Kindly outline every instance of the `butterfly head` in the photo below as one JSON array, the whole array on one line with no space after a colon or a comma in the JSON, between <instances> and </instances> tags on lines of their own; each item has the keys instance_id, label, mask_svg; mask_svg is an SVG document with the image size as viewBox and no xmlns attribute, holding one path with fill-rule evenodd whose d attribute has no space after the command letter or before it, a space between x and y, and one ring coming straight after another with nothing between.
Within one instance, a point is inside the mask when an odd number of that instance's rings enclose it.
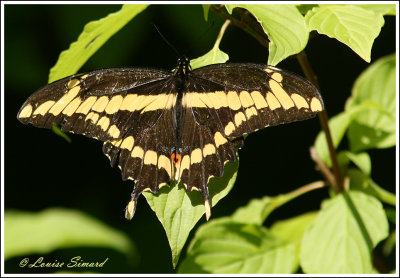
<instances>
[{"instance_id":1,"label":"butterfly head","mask_svg":"<svg viewBox=\"0 0 400 278\"><path fill-rule=\"evenodd\" d=\"M177 65L174 70L174 74L177 75L186 75L191 69L190 65L190 61L188 57L184 56L180 58L179 58L177 62Z\"/></svg>"}]
</instances>

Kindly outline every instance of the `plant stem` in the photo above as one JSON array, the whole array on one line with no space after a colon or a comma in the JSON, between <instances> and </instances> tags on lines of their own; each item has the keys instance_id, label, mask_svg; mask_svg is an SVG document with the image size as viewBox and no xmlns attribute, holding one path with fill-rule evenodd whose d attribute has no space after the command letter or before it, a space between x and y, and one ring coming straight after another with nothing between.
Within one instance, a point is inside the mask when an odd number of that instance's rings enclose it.
<instances>
[{"instance_id":1,"label":"plant stem","mask_svg":"<svg viewBox=\"0 0 400 278\"><path fill-rule=\"evenodd\" d=\"M322 128L325 133L330 155L335 179L332 185L336 193L341 193L344 189L343 182L343 178L339 166L336 153L328 123L328 118L325 110L318 113L319 120ZM304 50L297 55L297 59L302 68L304 73L309 81L320 90L319 84L306 55Z\"/></svg>"},{"instance_id":2,"label":"plant stem","mask_svg":"<svg viewBox=\"0 0 400 278\"><path fill-rule=\"evenodd\" d=\"M231 24L240 28L255 38L262 45L266 47L268 47L269 43L268 37L263 33L257 32L254 28L249 25L248 20L243 20L243 18L248 15L244 13L242 15L241 13L242 19L242 20L239 20L229 14L225 13L223 9L223 5L219 6L214 5L210 5L210 10L214 12L223 18L231 21Z\"/></svg>"}]
</instances>

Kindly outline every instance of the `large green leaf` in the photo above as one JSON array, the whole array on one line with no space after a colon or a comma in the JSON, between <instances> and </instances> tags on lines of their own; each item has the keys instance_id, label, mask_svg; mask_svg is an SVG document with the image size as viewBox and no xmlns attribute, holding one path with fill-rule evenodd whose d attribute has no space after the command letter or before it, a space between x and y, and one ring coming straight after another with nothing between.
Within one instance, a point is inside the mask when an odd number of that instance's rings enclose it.
<instances>
[{"instance_id":1,"label":"large green leaf","mask_svg":"<svg viewBox=\"0 0 400 278\"><path fill-rule=\"evenodd\" d=\"M275 235L280 238L292 242L300 242L306 229L309 225L317 216L317 212L311 212L305 213L288 219L276 221L270 228L270 231Z\"/></svg>"},{"instance_id":2,"label":"large green leaf","mask_svg":"<svg viewBox=\"0 0 400 278\"><path fill-rule=\"evenodd\" d=\"M213 220L199 228L188 250L187 256L179 268L179 273L209 273L220 274L277 273L291 273L297 270L298 264L296 257L296 245L285 241L275 236L265 228L261 226L252 224L235 223L230 220L226 219Z\"/></svg>"},{"instance_id":3,"label":"large green leaf","mask_svg":"<svg viewBox=\"0 0 400 278\"><path fill-rule=\"evenodd\" d=\"M140 5L137 4L133 5L123 5L120 11L111 14L99 20L90 22L86 24L82 32L76 41L71 44L68 50L63 51L60 55L56 65L51 69L49 77L49 83L62 78L76 73L87 60L112 36L128 23L131 19L144 10L149 5Z\"/></svg>"},{"instance_id":4,"label":"large green leaf","mask_svg":"<svg viewBox=\"0 0 400 278\"><path fill-rule=\"evenodd\" d=\"M363 274L375 272L372 262L372 250L380 241L388 236L388 222L381 203L373 197L357 191L349 191L339 195L332 199L325 202L318 216L308 227L304 235L301 247L301 265L304 272L310 274L318 273L351 274Z\"/></svg>"},{"instance_id":5,"label":"large green leaf","mask_svg":"<svg viewBox=\"0 0 400 278\"><path fill-rule=\"evenodd\" d=\"M128 256L130 260L135 259L131 256L136 256L136 250L133 244L127 236L121 232L104 224L97 220L83 213L78 211L60 208L51 208L37 213L25 212L13 210L6 210L4 216L4 258L7 259L11 257L33 254L45 254L61 248L84 247L100 247L111 248Z\"/></svg>"},{"instance_id":6,"label":"large green leaf","mask_svg":"<svg viewBox=\"0 0 400 278\"><path fill-rule=\"evenodd\" d=\"M188 194L183 187L175 186L161 188L157 195L147 192L143 193L147 200L150 206L155 212L159 220L162 224L166 232L171 249L173 266L177 265L181 251L191 230L204 214L205 210L201 194L195 190ZM212 205L215 206L218 201L227 195L233 186L236 179L239 162L226 164L223 177L219 178L212 178L208 184Z\"/></svg>"},{"instance_id":7,"label":"large green leaf","mask_svg":"<svg viewBox=\"0 0 400 278\"><path fill-rule=\"evenodd\" d=\"M321 5L308 12L305 18L310 31L315 30L332 38L334 38L345 44L358 54L363 59L368 62L370 62L371 50L374 40L379 34L384 22L383 16L372 11L353 5Z\"/></svg>"},{"instance_id":8,"label":"large green leaf","mask_svg":"<svg viewBox=\"0 0 400 278\"><path fill-rule=\"evenodd\" d=\"M396 60L395 53L378 60L368 67L357 79L352 90L352 95L348 100L346 104L346 111L354 110L363 105L369 104L369 109L364 109L353 115L353 120L349 128L349 134L350 146L352 151L357 151L369 148L385 148L395 146L396 142Z\"/></svg>"},{"instance_id":9,"label":"large green leaf","mask_svg":"<svg viewBox=\"0 0 400 278\"><path fill-rule=\"evenodd\" d=\"M296 54L304 49L308 41L309 32L308 31L303 17L297 8L293 5L283 5L279 4L269 5L245 4L235 5L237 4L228 4L230 5L225 5L230 14L235 7L245 8L259 21L268 37L270 41L269 46L269 50L268 65L275 65L289 56Z\"/></svg>"}]
</instances>

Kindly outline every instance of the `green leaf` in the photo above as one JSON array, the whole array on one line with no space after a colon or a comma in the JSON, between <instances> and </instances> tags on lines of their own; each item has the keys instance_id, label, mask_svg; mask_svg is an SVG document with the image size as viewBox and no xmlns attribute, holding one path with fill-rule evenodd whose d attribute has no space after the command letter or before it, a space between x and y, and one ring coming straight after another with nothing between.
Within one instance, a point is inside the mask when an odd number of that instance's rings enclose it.
<instances>
[{"instance_id":1,"label":"green leaf","mask_svg":"<svg viewBox=\"0 0 400 278\"><path fill-rule=\"evenodd\" d=\"M203 12L204 17L205 21L208 21L209 8L210 8L211 4L202 4Z\"/></svg>"},{"instance_id":2,"label":"green leaf","mask_svg":"<svg viewBox=\"0 0 400 278\"><path fill-rule=\"evenodd\" d=\"M299 10L302 15L308 14L307 13L307 12L313 9L313 8L319 6L316 4L297 4L296 6L298 10Z\"/></svg>"},{"instance_id":3,"label":"green leaf","mask_svg":"<svg viewBox=\"0 0 400 278\"><path fill-rule=\"evenodd\" d=\"M351 114L347 113L340 113L330 119L328 123L334 147L337 148L343 137L351 121ZM314 143L315 148L318 156L329 168L332 164L330 157L329 150L325 134L322 130L318 135Z\"/></svg>"},{"instance_id":4,"label":"green leaf","mask_svg":"<svg viewBox=\"0 0 400 278\"><path fill-rule=\"evenodd\" d=\"M312 9L312 11L308 12L305 18L310 31L315 30L332 38L334 38L347 45L363 59L368 62L370 62L371 49L375 39L379 34L384 22L383 16L372 11L352 5L322 5Z\"/></svg>"},{"instance_id":5,"label":"green leaf","mask_svg":"<svg viewBox=\"0 0 400 278\"><path fill-rule=\"evenodd\" d=\"M388 236L388 224L386 216L381 203L373 197L357 191L349 191L339 195L332 199L325 202L318 216L308 227L304 235L301 247L301 265L304 272L308 274L318 273L353 274L363 274L375 272L372 262L372 250L380 241Z\"/></svg>"},{"instance_id":6,"label":"green leaf","mask_svg":"<svg viewBox=\"0 0 400 278\"><path fill-rule=\"evenodd\" d=\"M295 217L275 222L270 228L270 230L273 234L282 239L292 242L300 242L306 229L309 225L317 216L317 212L308 212Z\"/></svg>"},{"instance_id":7,"label":"green leaf","mask_svg":"<svg viewBox=\"0 0 400 278\"><path fill-rule=\"evenodd\" d=\"M209 222L199 228L188 250L187 256L180 266L178 272L181 273L202 273L225 274L290 273L295 272L298 266L298 262L295 255L297 251L295 245L284 241L275 236L265 228L259 225L238 223L232 222L226 219L217 219Z\"/></svg>"},{"instance_id":8,"label":"green leaf","mask_svg":"<svg viewBox=\"0 0 400 278\"><path fill-rule=\"evenodd\" d=\"M396 5L394 4L357 4L357 7L360 7L365 9L370 10L377 14L386 15L396 15Z\"/></svg>"},{"instance_id":9,"label":"green leaf","mask_svg":"<svg viewBox=\"0 0 400 278\"><path fill-rule=\"evenodd\" d=\"M61 137L67 141L69 143L73 142L72 141L68 135L62 131L61 130L57 125L53 125L52 127L52 131L57 135Z\"/></svg>"},{"instance_id":10,"label":"green leaf","mask_svg":"<svg viewBox=\"0 0 400 278\"><path fill-rule=\"evenodd\" d=\"M272 197L266 196L260 199L253 199L245 206L239 208L235 211L231 217L233 221L242 223L262 225L268 216L276 209L295 198L312 190L324 187L324 182L314 182L301 187L295 190L285 194L281 194L277 196Z\"/></svg>"},{"instance_id":11,"label":"green leaf","mask_svg":"<svg viewBox=\"0 0 400 278\"><path fill-rule=\"evenodd\" d=\"M166 232L171 249L173 266L177 265L181 251L185 243L190 232L205 212L202 196L199 192L195 191L187 193L184 188L175 185L170 187L165 186L161 188L158 194L153 194L149 192L142 193L146 198L150 206L156 214L159 220L162 224ZM208 184L212 205L215 206L218 201L227 195L233 186L236 178L239 161L232 163L226 163L223 177L219 178L212 178Z\"/></svg>"},{"instance_id":12,"label":"green leaf","mask_svg":"<svg viewBox=\"0 0 400 278\"><path fill-rule=\"evenodd\" d=\"M343 156L344 156L351 161L368 177L371 173L371 160L369 156L366 152L356 154L349 151L343 151L339 153L338 157Z\"/></svg>"},{"instance_id":13,"label":"green leaf","mask_svg":"<svg viewBox=\"0 0 400 278\"><path fill-rule=\"evenodd\" d=\"M280 4L268 5L242 4L240 5L231 4L225 5L230 14L234 8L238 7L246 9L259 21L268 37L270 41L269 46L269 50L268 65L275 65L289 56L296 54L304 49L308 41L309 32L306 27L305 20L297 8L293 5Z\"/></svg>"},{"instance_id":14,"label":"green leaf","mask_svg":"<svg viewBox=\"0 0 400 278\"><path fill-rule=\"evenodd\" d=\"M225 53L219 49L219 46L223 36L229 24L229 22L225 22L221 28L220 32L213 47L209 52L204 55L190 61L190 65L192 69L194 69L208 65L218 63L225 63L229 58L229 56Z\"/></svg>"},{"instance_id":15,"label":"green leaf","mask_svg":"<svg viewBox=\"0 0 400 278\"><path fill-rule=\"evenodd\" d=\"M144 10L148 5L136 5L123 5L120 10L105 17L97 21L93 21L86 24L77 41L73 42L70 46L68 50L63 51L60 55L56 65L50 70L49 83L62 78L76 73L87 60L112 36L128 23L131 19Z\"/></svg>"},{"instance_id":16,"label":"green leaf","mask_svg":"<svg viewBox=\"0 0 400 278\"><path fill-rule=\"evenodd\" d=\"M5 259L17 256L33 254L45 254L61 248L84 247L103 247L110 248L127 255L132 260L137 255L135 247L128 237L123 233L79 211L60 208L50 208L37 213L26 212L14 210L6 210L4 216L4 253Z\"/></svg>"},{"instance_id":17,"label":"green leaf","mask_svg":"<svg viewBox=\"0 0 400 278\"><path fill-rule=\"evenodd\" d=\"M396 59L394 53L378 60L368 67L357 79L352 90L352 95L348 100L346 104L346 111L354 110L364 105L367 109L362 109L353 116L353 121L349 128L348 134L350 145L352 151L358 151L370 148L386 148L395 146L396 142L396 100L396 63Z\"/></svg>"},{"instance_id":18,"label":"green leaf","mask_svg":"<svg viewBox=\"0 0 400 278\"><path fill-rule=\"evenodd\" d=\"M354 190L359 190L375 197L386 203L391 205L396 206L396 196L392 193L384 189L376 184L370 177L366 175L362 172L356 169L350 169L347 171L347 175L350 179L350 188Z\"/></svg>"}]
</instances>

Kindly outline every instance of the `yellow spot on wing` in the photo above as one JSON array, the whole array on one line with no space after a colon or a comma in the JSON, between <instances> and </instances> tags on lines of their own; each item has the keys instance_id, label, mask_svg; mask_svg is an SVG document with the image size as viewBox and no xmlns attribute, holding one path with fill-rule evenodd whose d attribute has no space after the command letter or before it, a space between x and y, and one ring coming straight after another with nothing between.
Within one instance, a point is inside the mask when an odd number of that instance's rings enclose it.
<instances>
[{"instance_id":1,"label":"yellow spot on wing","mask_svg":"<svg viewBox=\"0 0 400 278\"><path fill-rule=\"evenodd\" d=\"M110 119L106 116L104 116L97 122L97 126L98 125L103 129L101 130L106 131L108 128L110 123Z\"/></svg>"},{"instance_id":2,"label":"yellow spot on wing","mask_svg":"<svg viewBox=\"0 0 400 278\"><path fill-rule=\"evenodd\" d=\"M229 106L227 96L224 91L216 91L214 94L214 96L218 99L217 102L219 103L220 107L227 107Z\"/></svg>"},{"instance_id":3,"label":"yellow spot on wing","mask_svg":"<svg viewBox=\"0 0 400 278\"><path fill-rule=\"evenodd\" d=\"M106 96L101 96L92 107L92 110L98 112L103 112L107 105L109 101L108 97Z\"/></svg>"},{"instance_id":4,"label":"yellow spot on wing","mask_svg":"<svg viewBox=\"0 0 400 278\"><path fill-rule=\"evenodd\" d=\"M125 138L122 143L121 146L122 149L126 149L130 150L132 149L134 144L134 140L133 136L128 136L130 137Z\"/></svg>"},{"instance_id":5,"label":"yellow spot on wing","mask_svg":"<svg viewBox=\"0 0 400 278\"><path fill-rule=\"evenodd\" d=\"M250 95L247 91L241 91L239 97L240 95L240 100L243 107L247 108L248 107L253 106L254 103L253 100Z\"/></svg>"},{"instance_id":6,"label":"yellow spot on wing","mask_svg":"<svg viewBox=\"0 0 400 278\"><path fill-rule=\"evenodd\" d=\"M150 151L146 151L144 158L144 164L149 165L157 165L157 153L155 151L149 150Z\"/></svg>"},{"instance_id":7,"label":"yellow spot on wing","mask_svg":"<svg viewBox=\"0 0 400 278\"><path fill-rule=\"evenodd\" d=\"M226 138L219 132L217 132L214 134L214 138L215 144L217 148L222 145L228 142Z\"/></svg>"},{"instance_id":8,"label":"yellow spot on wing","mask_svg":"<svg viewBox=\"0 0 400 278\"><path fill-rule=\"evenodd\" d=\"M315 97L314 96L311 100L310 107L311 111L316 112L322 111L322 105L320 101Z\"/></svg>"},{"instance_id":9,"label":"yellow spot on wing","mask_svg":"<svg viewBox=\"0 0 400 278\"><path fill-rule=\"evenodd\" d=\"M71 89L77 85L81 84L79 83L81 82L77 79L73 79L69 81L67 85L68 89Z\"/></svg>"},{"instance_id":10,"label":"yellow spot on wing","mask_svg":"<svg viewBox=\"0 0 400 278\"><path fill-rule=\"evenodd\" d=\"M122 102L121 107L120 105L120 110L127 110L131 112L132 112L135 110L134 108L137 103L138 95L136 94L130 94L126 95Z\"/></svg>"},{"instance_id":11,"label":"yellow spot on wing","mask_svg":"<svg viewBox=\"0 0 400 278\"><path fill-rule=\"evenodd\" d=\"M241 107L241 103L239 98L236 92L234 91L229 91L227 95L228 103L230 108L234 110L239 110Z\"/></svg>"},{"instance_id":12,"label":"yellow spot on wing","mask_svg":"<svg viewBox=\"0 0 400 278\"><path fill-rule=\"evenodd\" d=\"M99 114L94 112L90 112L87 116L85 120L90 120L95 124L97 123L99 116Z\"/></svg>"},{"instance_id":13,"label":"yellow spot on wing","mask_svg":"<svg viewBox=\"0 0 400 278\"><path fill-rule=\"evenodd\" d=\"M295 104L298 109L302 108L306 108L308 109L309 107L307 102L303 97L298 94L292 94L291 97L293 100Z\"/></svg>"},{"instance_id":14,"label":"yellow spot on wing","mask_svg":"<svg viewBox=\"0 0 400 278\"><path fill-rule=\"evenodd\" d=\"M81 103L81 100L79 96L72 101L70 103L63 111L62 113L68 116L71 116L77 109Z\"/></svg>"},{"instance_id":15,"label":"yellow spot on wing","mask_svg":"<svg viewBox=\"0 0 400 278\"><path fill-rule=\"evenodd\" d=\"M133 217L135 212L136 206L136 201L132 200L131 199L126 207L125 212L125 217L126 219L131 220Z\"/></svg>"},{"instance_id":16,"label":"yellow spot on wing","mask_svg":"<svg viewBox=\"0 0 400 278\"><path fill-rule=\"evenodd\" d=\"M246 121L246 117L245 116L242 112L238 112L234 117L235 123L237 127L241 125L243 121L244 122Z\"/></svg>"},{"instance_id":17,"label":"yellow spot on wing","mask_svg":"<svg viewBox=\"0 0 400 278\"><path fill-rule=\"evenodd\" d=\"M121 139L110 141L109 142L113 145L117 147L119 147L120 146L122 142L122 137Z\"/></svg>"},{"instance_id":18,"label":"yellow spot on wing","mask_svg":"<svg viewBox=\"0 0 400 278\"><path fill-rule=\"evenodd\" d=\"M262 95L259 91L254 91L252 92L251 93L251 97L253 98L256 108L259 109L268 107L268 105L266 101Z\"/></svg>"},{"instance_id":19,"label":"yellow spot on wing","mask_svg":"<svg viewBox=\"0 0 400 278\"><path fill-rule=\"evenodd\" d=\"M171 106L174 104L173 100L174 96L171 94L162 94L157 97L158 98L153 99L153 102L152 102L145 107L141 112L142 113L149 111L161 110L162 109L170 108L169 106L173 107Z\"/></svg>"},{"instance_id":20,"label":"yellow spot on wing","mask_svg":"<svg viewBox=\"0 0 400 278\"><path fill-rule=\"evenodd\" d=\"M211 208L210 201L206 199L204 204L205 208L206 220L208 221L211 215Z\"/></svg>"},{"instance_id":21,"label":"yellow spot on wing","mask_svg":"<svg viewBox=\"0 0 400 278\"><path fill-rule=\"evenodd\" d=\"M255 115L259 115L258 114L257 110L253 107L251 107L247 109L246 108L245 112L247 119L248 119Z\"/></svg>"},{"instance_id":22,"label":"yellow spot on wing","mask_svg":"<svg viewBox=\"0 0 400 278\"><path fill-rule=\"evenodd\" d=\"M112 125L109 129L108 132L110 135L111 136L114 138L118 138L120 135L120 131L117 127L116 125Z\"/></svg>"},{"instance_id":23,"label":"yellow spot on wing","mask_svg":"<svg viewBox=\"0 0 400 278\"><path fill-rule=\"evenodd\" d=\"M283 76L279 73L278 72L274 72L271 76L271 78L278 82L281 82L283 80Z\"/></svg>"},{"instance_id":24,"label":"yellow spot on wing","mask_svg":"<svg viewBox=\"0 0 400 278\"><path fill-rule=\"evenodd\" d=\"M105 112L109 114L111 114L116 113L119 109L123 100L123 97L120 95L119 95L112 97L112 98L109 102L106 108L105 107Z\"/></svg>"},{"instance_id":25,"label":"yellow spot on wing","mask_svg":"<svg viewBox=\"0 0 400 278\"><path fill-rule=\"evenodd\" d=\"M170 160L167 156L163 155L160 155L158 159L158 169L164 168L166 171L170 178L171 176L171 164Z\"/></svg>"},{"instance_id":26,"label":"yellow spot on wing","mask_svg":"<svg viewBox=\"0 0 400 278\"><path fill-rule=\"evenodd\" d=\"M203 148L203 156L205 157L209 155L215 154L216 150L213 144L206 144Z\"/></svg>"},{"instance_id":27,"label":"yellow spot on wing","mask_svg":"<svg viewBox=\"0 0 400 278\"><path fill-rule=\"evenodd\" d=\"M200 163L202 160L202 153L200 148L196 148L196 149L192 151L191 156L191 164Z\"/></svg>"},{"instance_id":28,"label":"yellow spot on wing","mask_svg":"<svg viewBox=\"0 0 400 278\"><path fill-rule=\"evenodd\" d=\"M225 135L229 136L235 129L235 124L234 126L233 122L229 122L225 127L224 131Z\"/></svg>"},{"instance_id":29,"label":"yellow spot on wing","mask_svg":"<svg viewBox=\"0 0 400 278\"><path fill-rule=\"evenodd\" d=\"M144 152L142 148L138 146L135 146L132 151L131 153L131 157L134 158L136 157L142 159L144 154Z\"/></svg>"},{"instance_id":30,"label":"yellow spot on wing","mask_svg":"<svg viewBox=\"0 0 400 278\"><path fill-rule=\"evenodd\" d=\"M268 103L271 110L274 110L280 107L281 107L278 101L274 95L270 92L267 92L267 94L266 99Z\"/></svg>"},{"instance_id":31,"label":"yellow spot on wing","mask_svg":"<svg viewBox=\"0 0 400 278\"><path fill-rule=\"evenodd\" d=\"M55 101L48 101L42 104L37 108L35 110L33 113L33 115L39 114L41 115L45 115L50 108L54 105Z\"/></svg>"},{"instance_id":32,"label":"yellow spot on wing","mask_svg":"<svg viewBox=\"0 0 400 278\"><path fill-rule=\"evenodd\" d=\"M181 176L183 171L186 169L189 169L190 161L189 155L185 155L182 159L181 161L180 170L179 176Z\"/></svg>"},{"instance_id":33,"label":"yellow spot on wing","mask_svg":"<svg viewBox=\"0 0 400 278\"><path fill-rule=\"evenodd\" d=\"M286 109L286 110L292 107L294 107L294 104L292 100L286 92L280 85L280 84L275 81L271 79L269 82L269 85L272 92L278 100L284 109Z\"/></svg>"},{"instance_id":34,"label":"yellow spot on wing","mask_svg":"<svg viewBox=\"0 0 400 278\"><path fill-rule=\"evenodd\" d=\"M31 116L33 109L32 105L30 104L27 105L23 108L19 114L18 118L26 118Z\"/></svg>"},{"instance_id":35,"label":"yellow spot on wing","mask_svg":"<svg viewBox=\"0 0 400 278\"><path fill-rule=\"evenodd\" d=\"M87 114L90 110L93 105L97 99L95 96L90 96L92 97L87 98L79 107L76 111L76 113L78 113Z\"/></svg>"},{"instance_id":36,"label":"yellow spot on wing","mask_svg":"<svg viewBox=\"0 0 400 278\"><path fill-rule=\"evenodd\" d=\"M80 86L75 86L75 87L71 89L53 105L49 111L49 113L51 113L56 116L60 114L69 103L76 97L80 90Z\"/></svg>"}]
</instances>

